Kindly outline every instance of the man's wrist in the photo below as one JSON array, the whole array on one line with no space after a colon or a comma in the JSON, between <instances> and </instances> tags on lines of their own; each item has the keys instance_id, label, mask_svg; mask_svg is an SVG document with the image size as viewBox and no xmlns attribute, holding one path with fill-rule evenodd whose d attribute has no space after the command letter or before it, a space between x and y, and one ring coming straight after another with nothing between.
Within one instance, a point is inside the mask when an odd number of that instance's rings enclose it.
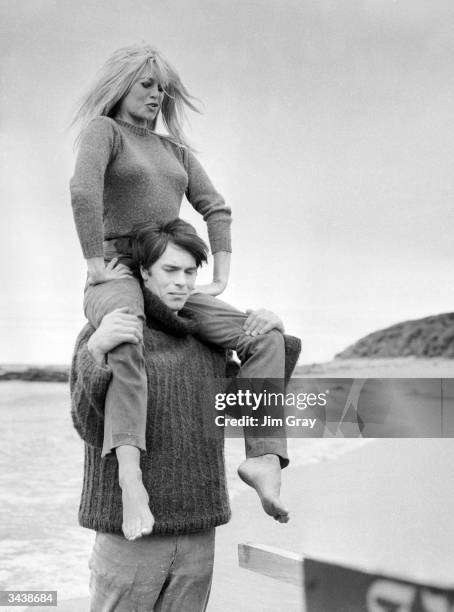
<instances>
[{"instance_id":1,"label":"man's wrist","mask_svg":"<svg viewBox=\"0 0 454 612\"><path fill-rule=\"evenodd\" d=\"M105 358L105 354L99 347L96 342L96 338L95 340L93 336L88 340L87 348L94 361L100 366L104 366L106 362Z\"/></svg>"}]
</instances>

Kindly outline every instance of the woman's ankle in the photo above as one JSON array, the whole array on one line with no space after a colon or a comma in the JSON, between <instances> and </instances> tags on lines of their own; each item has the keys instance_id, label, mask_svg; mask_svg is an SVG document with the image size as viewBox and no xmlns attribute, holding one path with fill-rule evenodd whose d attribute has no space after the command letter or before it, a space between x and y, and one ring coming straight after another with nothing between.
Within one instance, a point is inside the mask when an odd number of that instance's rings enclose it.
<instances>
[{"instance_id":1,"label":"woman's ankle","mask_svg":"<svg viewBox=\"0 0 454 612\"><path fill-rule=\"evenodd\" d=\"M119 469L119 483L121 487L131 484L135 484L142 481L142 473L140 467L140 451L137 447L128 445L123 445L115 448Z\"/></svg>"}]
</instances>

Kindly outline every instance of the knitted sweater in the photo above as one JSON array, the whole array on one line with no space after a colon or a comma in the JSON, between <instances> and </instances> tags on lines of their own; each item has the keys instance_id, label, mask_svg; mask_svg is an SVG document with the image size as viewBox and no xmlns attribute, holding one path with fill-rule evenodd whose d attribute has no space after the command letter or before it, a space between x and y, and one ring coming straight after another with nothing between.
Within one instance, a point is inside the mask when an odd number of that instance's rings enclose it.
<instances>
[{"instance_id":1,"label":"knitted sweater","mask_svg":"<svg viewBox=\"0 0 454 612\"><path fill-rule=\"evenodd\" d=\"M183 195L202 216L208 225L208 234L212 252L231 250L230 239L231 212L220 195L216 191L198 160L188 149L176 145L169 139L150 130L104 116L99 116L91 121L82 135L74 173L70 183L71 197L75 223L85 258L103 256L103 240L127 236L136 224L148 221L166 222L179 216Z\"/></svg>"},{"instance_id":2,"label":"knitted sweater","mask_svg":"<svg viewBox=\"0 0 454 612\"><path fill-rule=\"evenodd\" d=\"M144 328L145 357L148 381L148 406L146 436L147 451L140 456L143 481L150 498L150 508L155 518L154 535L183 534L210 528L227 522L231 518L225 479L223 431L213 426L214 395L206 393L206 381L210 380L222 388L222 379L225 375L225 353L204 344L191 335L194 330L194 322L184 316L184 310L177 316L149 291L144 291L147 324ZM118 482L118 467L115 452L101 458L103 435L103 413L105 395L111 376L110 368L97 366L87 349L87 341L94 329L87 325L78 337L71 370L72 415L74 426L85 443L85 459L83 485L78 519L82 526L104 532L121 533L122 515L121 491Z\"/></svg>"}]
</instances>

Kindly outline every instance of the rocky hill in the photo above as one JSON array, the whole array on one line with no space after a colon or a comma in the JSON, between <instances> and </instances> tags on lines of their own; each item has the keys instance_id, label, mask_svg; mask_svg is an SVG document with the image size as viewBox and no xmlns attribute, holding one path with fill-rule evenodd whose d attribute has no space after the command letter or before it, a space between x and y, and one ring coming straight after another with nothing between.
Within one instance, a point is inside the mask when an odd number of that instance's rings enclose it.
<instances>
[{"instance_id":1,"label":"rocky hill","mask_svg":"<svg viewBox=\"0 0 454 612\"><path fill-rule=\"evenodd\" d=\"M386 358L414 356L419 357L435 357L454 358L454 313L445 313L416 320L401 322L385 329L374 332L362 338L337 355L336 359L371 358Z\"/></svg>"}]
</instances>

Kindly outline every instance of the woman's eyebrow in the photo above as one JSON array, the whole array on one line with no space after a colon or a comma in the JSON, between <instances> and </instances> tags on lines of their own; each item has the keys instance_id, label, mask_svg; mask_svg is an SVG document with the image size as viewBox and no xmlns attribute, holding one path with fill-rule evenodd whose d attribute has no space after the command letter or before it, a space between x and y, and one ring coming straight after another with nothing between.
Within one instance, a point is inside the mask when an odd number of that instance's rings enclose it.
<instances>
[{"instance_id":1,"label":"woman's eyebrow","mask_svg":"<svg viewBox=\"0 0 454 612\"><path fill-rule=\"evenodd\" d=\"M143 77L139 79L140 84L141 83L156 82L164 89L166 84L157 78L155 77Z\"/></svg>"}]
</instances>

